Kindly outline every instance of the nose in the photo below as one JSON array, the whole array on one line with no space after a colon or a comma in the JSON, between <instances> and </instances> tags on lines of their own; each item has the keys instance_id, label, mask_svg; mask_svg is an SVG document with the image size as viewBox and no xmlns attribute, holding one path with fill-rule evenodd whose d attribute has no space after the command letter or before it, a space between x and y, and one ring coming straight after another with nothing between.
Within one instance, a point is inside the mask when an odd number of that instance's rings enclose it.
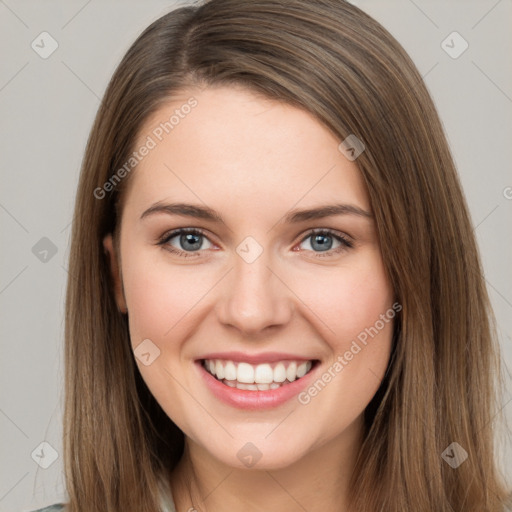
<instances>
[{"instance_id":1,"label":"nose","mask_svg":"<svg viewBox=\"0 0 512 512\"><path fill-rule=\"evenodd\" d=\"M233 268L223 281L222 293L217 304L217 313L219 321L226 326L232 326L245 335L254 337L263 332L267 333L270 327L276 328L289 322L293 313L293 293L275 269L271 268L272 263L265 250L256 260L249 263L235 253Z\"/></svg>"}]
</instances>

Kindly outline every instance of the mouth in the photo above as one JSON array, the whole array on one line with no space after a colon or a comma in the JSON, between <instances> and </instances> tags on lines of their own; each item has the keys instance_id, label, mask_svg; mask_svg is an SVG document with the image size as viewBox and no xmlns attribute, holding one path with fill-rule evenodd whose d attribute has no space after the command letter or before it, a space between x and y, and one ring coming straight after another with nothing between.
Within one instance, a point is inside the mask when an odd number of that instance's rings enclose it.
<instances>
[{"instance_id":1,"label":"mouth","mask_svg":"<svg viewBox=\"0 0 512 512\"><path fill-rule=\"evenodd\" d=\"M302 379L310 373L321 362L317 360L285 360L252 364L248 362L219 359L202 359L198 361L204 370L218 381L228 387L245 391L268 392L282 388Z\"/></svg>"},{"instance_id":2,"label":"mouth","mask_svg":"<svg viewBox=\"0 0 512 512\"><path fill-rule=\"evenodd\" d=\"M275 408L288 402L295 398L308 386L313 382L322 369L321 360L283 352L267 352L254 354L238 351L207 353L194 361L200 378L213 397L227 405L240 409L256 411Z\"/></svg>"}]
</instances>

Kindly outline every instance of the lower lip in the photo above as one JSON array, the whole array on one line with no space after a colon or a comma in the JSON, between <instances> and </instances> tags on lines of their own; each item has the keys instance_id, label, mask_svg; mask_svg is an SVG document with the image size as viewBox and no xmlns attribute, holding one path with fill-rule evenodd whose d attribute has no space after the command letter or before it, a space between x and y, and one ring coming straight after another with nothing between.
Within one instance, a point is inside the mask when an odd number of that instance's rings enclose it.
<instances>
[{"instance_id":1,"label":"lower lip","mask_svg":"<svg viewBox=\"0 0 512 512\"><path fill-rule=\"evenodd\" d=\"M308 386L318 366L318 361L313 367L305 376L290 383L283 385L277 389L261 391L247 390L242 390L228 386L224 384L209 373L203 366L202 361L195 361L207 386L218 399L232 406L242 409L251 410L268 409L280 406L300 393L305 388Z\"/></svg>"}]
</instances>

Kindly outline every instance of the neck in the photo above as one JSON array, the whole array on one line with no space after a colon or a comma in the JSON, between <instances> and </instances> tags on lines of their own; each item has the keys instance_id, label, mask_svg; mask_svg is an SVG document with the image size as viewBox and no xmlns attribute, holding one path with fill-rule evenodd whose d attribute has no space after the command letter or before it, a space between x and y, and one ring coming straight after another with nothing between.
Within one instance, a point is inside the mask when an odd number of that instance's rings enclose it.
<instances>
[{"instance_id":1,"label":"neck","mask_svg":"<svg viewBox=\"0 0 512 512\"><path fill-rule=\"evenodd\" d=\"M302 457L288 466L278 469L240 469L229 466L211 456L208 451L187 437L183 456L171 476L171 487L177 511L220 512L227 510L231 512L252 512L264 510L268 512L287 510L307 510L311 512L334 510L349 512L347 500L350 480L361 443L362 418L359 418L340 435L310 450Z\"/></svg>"}]
</instances>

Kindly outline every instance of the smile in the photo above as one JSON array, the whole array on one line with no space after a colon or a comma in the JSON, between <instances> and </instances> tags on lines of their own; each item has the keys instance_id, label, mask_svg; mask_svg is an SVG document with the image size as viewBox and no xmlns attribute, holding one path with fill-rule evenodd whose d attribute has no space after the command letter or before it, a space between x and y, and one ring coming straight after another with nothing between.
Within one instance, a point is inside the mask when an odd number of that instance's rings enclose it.
<instances>
[{"instance_id":1,"label":"smile","mask_svg":"<svg viewBox=\"0 0 512 512\"><path fill-rule=\"evenodd\" d=\"M320 359L293 358L288 354L265 353L256 356L246 355L239 352L227 354L216 354L206 355L194 362L202 380L214 397L228 405L240 409L250 410L269 409L285 404L294 398L310 384L321 370Z\"/></svg>"},{"instance_id":2,"label":"smile","mask_svg":"<svg viewBox=\"0 0 512 512\"><path fill-rule=\"evenodd\" d=\"M204 369L217 379L217 380L230 387L242 390L259 391L264 391L277 389L303 377L310 371L315 361L282 361L270 363L265 363L256 365L245 362L237 362L229 360L211 359L201 361Z\"/></svg>"}]
</instances>

